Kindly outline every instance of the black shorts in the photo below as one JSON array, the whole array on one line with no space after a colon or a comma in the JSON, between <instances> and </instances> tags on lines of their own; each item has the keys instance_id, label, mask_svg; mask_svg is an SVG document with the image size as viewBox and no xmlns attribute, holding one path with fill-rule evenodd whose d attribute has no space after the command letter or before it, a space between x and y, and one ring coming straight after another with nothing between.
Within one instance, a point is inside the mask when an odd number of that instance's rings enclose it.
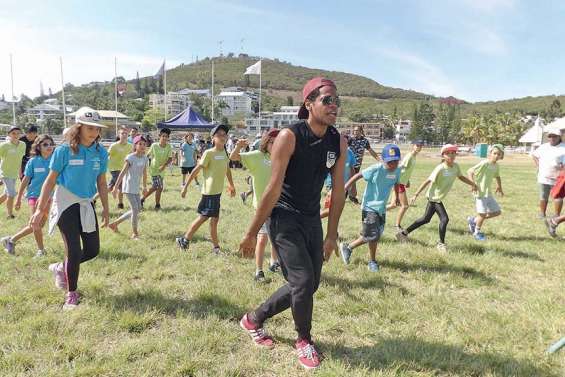
<instances>
[{"instance_id":1,"label":"black shorts","mask_svg":"<svg viewBox=\"0 0 565 377\"><path fill-rule=\"evenodd\" d=\"M192 172L194 168L194 166L190 167L181 167L181 173L184 175L192 173Z\"/></svg>"},{"instance_id":2,"label":"black shorts","mask_svg":"<svg viewBox=\"0 0 565 377\"><path fill-rule=\"evenodd\" d=\"M109 183L108 184L108 188L113 188L117 182L120 172L120 170L116 170L118 171L110 171L111 177L111 179Z\"/></svg>"},{"instance_id":3,"label":"black shorts","mask_svg":"<svg viewBox=\"0 0 565 377\"><path fill-rule=\"evenodd\" d=\"M213 195L203 195L199 204L197 211L200 215L208 217L219 217L220 207L220 202L221 194L217 194Z\"/></svg>"},{"instance_id":4,"label":"black shorts","mask_svg":"<svg viewBox=\"0 0 565 377\"><path fill-rule=\"evenodd\" d=\"M384 230L386 219L386 215L371 211L366 211L362 210L362 226L361 235L365 242L371 242L378 241Z\"/></svg>"}]
</instances>

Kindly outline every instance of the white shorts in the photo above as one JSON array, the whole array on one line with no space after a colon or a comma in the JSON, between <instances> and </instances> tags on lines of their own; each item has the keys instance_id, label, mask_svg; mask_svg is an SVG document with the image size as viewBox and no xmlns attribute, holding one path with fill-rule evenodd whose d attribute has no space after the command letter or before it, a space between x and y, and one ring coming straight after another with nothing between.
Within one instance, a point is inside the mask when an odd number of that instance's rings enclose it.
<instances>
[{"instance_id":1,"label":"white shorts","mask_svg":"<svg viewBox=\"0 0 565 377\"><path fill-rule=\"evenodd\" d=\"M2 180L5 186L4 192L8 197L13 198L17 196L16 185L16 179L3 177Z\"/></svg>"},{"instance_id":2,"label":"white shorts","mask_svg":"<svg viewBox=\"0 0 565 377\"><path fill-rule=\"evenodd\" d=\"M493 196L487 196L489 197L478 198L474 199L476 200L476 209L477 213L481 214L498 212L502 211L499 205Z\"/></svg>"}]
</instances>

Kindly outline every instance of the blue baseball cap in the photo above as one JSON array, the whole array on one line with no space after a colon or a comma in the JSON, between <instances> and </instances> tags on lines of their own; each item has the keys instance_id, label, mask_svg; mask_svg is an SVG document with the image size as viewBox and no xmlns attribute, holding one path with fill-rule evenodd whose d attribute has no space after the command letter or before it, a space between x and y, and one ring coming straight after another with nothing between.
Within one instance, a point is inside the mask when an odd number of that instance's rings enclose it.
<instances>
[{"instance_id":1,"label":"blue baseball cap","mask_svg":"<svg viewBox=\"0 0 565 377\"><path fill-rule=\"evenodd\" d=\"M401 157L400 150L395 144L389 144L385 145L382 151L382 160L385 162L396 161L400 160Z\"/></svg>"},{"instance_id":2,"label":"blue baseball cap","mask_svg":"<svg viewBox=\"0 0 565 377\"><path fill-rule=\"evenodd\" d=\"M425 144L423 140L421 139L414 139L416 140L412 140L411 144L416 145L423 145Z\"/></svg>"}]
</instances>

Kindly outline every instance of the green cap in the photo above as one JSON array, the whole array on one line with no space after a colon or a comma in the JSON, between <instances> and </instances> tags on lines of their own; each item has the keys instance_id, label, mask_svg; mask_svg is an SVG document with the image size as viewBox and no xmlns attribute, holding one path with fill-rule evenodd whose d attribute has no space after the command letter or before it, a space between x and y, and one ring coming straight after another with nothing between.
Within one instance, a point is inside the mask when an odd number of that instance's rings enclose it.
<instances>
[{"instance_id":1,"label":"green cap","mask_svg":"<svg viewBox=\"0 0 565 377\"><path fill-rule=\"evenodd\" d=\"M502 144L498 143L497 144L493 144L491 147L491 151L496 148L497 149L502 153L502 159L504 156L504 146Z\"/></svg>"}]
</instances>

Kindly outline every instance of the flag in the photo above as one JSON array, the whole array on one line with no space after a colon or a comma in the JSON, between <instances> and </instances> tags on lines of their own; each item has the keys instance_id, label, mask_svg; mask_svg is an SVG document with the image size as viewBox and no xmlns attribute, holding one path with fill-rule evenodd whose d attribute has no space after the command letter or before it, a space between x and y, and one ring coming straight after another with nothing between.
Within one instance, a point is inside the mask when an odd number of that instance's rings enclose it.
<instances>
[{"instance_id":1,"label":"flag","mask_svg":"<svg viewBox=\"0 0 565 377\"><path fill-rule=\"evenodd\" d=\"M158 72L153 76L153 79L158 79L162 76L164 75L165 69L165 61L164 61Z\"/></svg>"},{"instance_id":2,"label":"flag","mask_svg":"<svg viewBox=\"0 0 565 377\"><path fill-rule=\"evenodd\" d=\"M252 65L248 67L247 68L244 74L244 75L248 75L252 74L259 75L261 74L261 60L259 60L259 61Z\"/></svg>"}]
</instances>

